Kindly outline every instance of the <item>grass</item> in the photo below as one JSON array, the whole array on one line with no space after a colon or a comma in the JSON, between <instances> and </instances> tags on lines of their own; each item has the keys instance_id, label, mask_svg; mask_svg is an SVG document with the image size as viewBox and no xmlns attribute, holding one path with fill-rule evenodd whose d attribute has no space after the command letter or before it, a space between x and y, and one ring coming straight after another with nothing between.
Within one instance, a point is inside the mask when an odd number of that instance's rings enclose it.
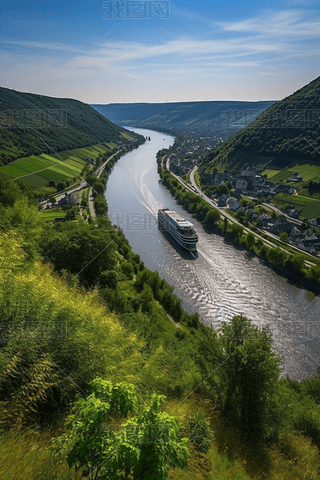
<instances>
[{"instance_id":1,"label":"grass","mask_svg":"<svg viewBox=\"0 0 320 480\"><path fill-rule=\"evenodd\" d=\"M262 175L266 175L268 180L272 177L279 173L281 171L277 170L269 169L265 169L262 173Z\"/></svg>"},{"instance_id":2,"label":"grass","mask_svg":"<svg viewBox=\"0 0 320 480\"><path fill-rule=\"evenodd\" d=\"M320 217L320 201L315 198L308 198L302 197L298 195L292 195L288 196L283 194L284 193L280 193L272 198L272 203L279 208L285 211L289 206L293 206L295 208L300 212L299 217L302 219L307 219L316 218Z\"/></svg>"},{"instance_id":3,"label":"grass","mask_svg":"<svg viewBox=\"0 0 320 480\"><path fill-rule=\"evenodd\" d=\"M133 138L128 134L124 132L120 132L120 133L123 138L129 140Z\"/></svg>"},{"instance_id":4,"label":"grass","mask_svg":"<svg viewBox=\"0 0 320 480\"><path fill-rule=\"evenodd\" d=\"M320 201L315 201L315 202L307 204L304 208L301 213L301 217L304 218L308 219L315 218L320 218Z\"/></svg>"},{"instance_id":5,"label":"grass","mask_svg":"<svg viewBox=\"0 0 320 480\"><path fill-rule=\"evenodd\" d=\"M41 212L40 215L41 218L50 218L61 217L65 217L67 213L66 211L58 208L53 208L55 209L46 209Z\"/></svg>"},{"instance_id":6,"label":"grass","mask_svg":"<svg viewBox=\"0 0 320 480\"><path fill-rule=\"evenodd\" d=\"M292 173L294 173L294 171L290 170L285 170L280 172L274 176L270 178L270 182L271 181L275 183L278 183L284 180L286 180L291 177Z\"/></svg>"},{"instance_id":7,"label":"grass","mask_svg":"<svg viewBox=\"0 0 320 480\"><path fill-rule=\"evenodd\" d=\"M109 144L103 143L90 147L82 148L65 151L54 154L42 154L38 156L25 157L17 160L5 166L0 168L0 172L10 176L15 179L22 177L24 181L34 188L45 187L49 180L58 181L69 180L79 176L83 168L86 164L86 158L92 158L97 159L98 156L116 147L116 144Z\"/></svg>"},{"instance_id":8,"label":"grass","mask_svg":"<svg viewBox=\"0 0 320 480\"><path fill-rule=\"evenodd\" d=\"M320 176L320 166L318 165L304 164L299 165L297 164L293 167L290 169L302 176L304 182L308 181L315 178L315 177Z\"/></svg>"},{"instance_id":9,"label":"grass","mask_svg":"<svg viewBox=\"0 0 320 480\"><path fill-rule=\"evenodd\" d=\"M14 178L18 178L28 173L25 169L20 168L15 164L10 164L0 168L0 172L10 176Z\"/></svg>"},{"instance_id":10,"label":"grass","mask_svg":"<svg viewBox=\"0 0 320 480\"><path fill-rule=\"evenodd\" d=\"M81 475L75 475L75 471L69 471L67 464L59 465L57 459L52 455L50 450L52 433L49 432L41 433L30 431L11 433L2 433L0 436L0 448L1 452L0 469L0 478L4 480L79 480Z\"/></svg>"},{"instance_id":11,"label":"grass","mask_svg":"<svg viewBox=\"0 0 320 480\"><path fill-rule=\"evenodd\" d=\"M30 186L35 188L36 189L44 187L46 187L48 183L48 179L38 174L34 175L35 174L30 174L30 175L23 177L23 181L29 184Z\"/></svg>"},{"instance_id":12,"label":"grass","mask_svg":"<svg viewBox=\"0 0 320 480\"><path fill-rule=\"evenodd\" d=\"M203 454L196 451L193 445L189 442L190 455L187 467L182 471L177 468L172 468L169 472L168 480L184 480L188 478L195 480L307 480L319 480L319 451L308 438L294 432L288 431L281 434L278 443L270 448L260 447L250 448L244 444L238 434L231 428L226 426L210 401L197 394L192 393L187 399L177 399L167 400L163 407L164 411L178 419L184 436L189 436L188 427L188 420L191 414L198 410L203 411L209 420L212 432L212 443L207 453ZM66 462L59 464L58 458L53 455L52 444L52 438L61 435L62 430L37 432L30 430L26 430L22 432L0 432L0 448L1 452L0 467L0 478L7 480L80 480L81 472L76 473L68 468Z\"/></svg>"}]
</instances>

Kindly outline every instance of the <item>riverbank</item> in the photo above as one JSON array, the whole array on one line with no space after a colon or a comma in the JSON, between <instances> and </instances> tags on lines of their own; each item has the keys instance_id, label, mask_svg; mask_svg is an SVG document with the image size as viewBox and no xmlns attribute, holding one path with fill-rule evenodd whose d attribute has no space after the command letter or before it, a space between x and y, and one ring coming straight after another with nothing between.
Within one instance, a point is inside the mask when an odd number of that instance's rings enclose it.
<instances>
[{"instance_id":1,"label":"riverbank","mask_svg":"<svg viewBox=\"0 0 320 480\"><path fill-rule=\"evenodd\" d=\"M287 278L295 281L297 286L302 284L312 291L318 293L320 290L320 262L315 259L312 266L308 257L300 253L292 254L278 245L271 246L270 241L263 238L261 234L257 234L252 224L247 229L225 212L223 214L225 219L221 220L221 212L207 202L206 198L202 198L204 194L200 196L190 191L184 183L180 182L180 187L178 184L179 179L166 169L162 168L162 158L158 157L158 171L164 184L178 201L203 224L213 229L215 233L223 236L244 246L246 249L265 261L267 265L272 267L275 271L279 272Z\"/></svg>"}]
</instances>

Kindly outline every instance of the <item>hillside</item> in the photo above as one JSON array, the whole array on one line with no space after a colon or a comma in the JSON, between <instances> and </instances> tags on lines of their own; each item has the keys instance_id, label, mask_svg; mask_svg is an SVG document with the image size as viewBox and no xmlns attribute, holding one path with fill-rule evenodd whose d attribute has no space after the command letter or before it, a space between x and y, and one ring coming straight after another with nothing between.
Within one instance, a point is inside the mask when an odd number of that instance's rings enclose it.
<instances>
[{"instance_id":1,"label":"hillside","mask_svg":"<svg viewBox=\"0 0 320 480\"><path fill-rule=\"evenodd\" d=\"M205 135L211 135L215 132L223 131L227 130L229 134L237 131L252 120L260 113L272 105L275 102L249 102L227 101L202 101L197 102L157 103L139 103L125 104L91 105L98 111L117 124L146 128L152 128L169 132L178 133L197 133ZM233 117L233 122L230 122L231 113Z\"/></svg>"},{"instance_id":2,"label":"hillside","mask_svg":"<svg viewBox=\"0 0 320 480\"><path fill-rule=\"evenodd\" d=\"M319 119L320 105L320 76L313 81L288 97L270 107L248 126L229 139L221 146L209 152L203 160L204 167L210 162L210 168L206 171L209 173L217 165L219 171L234 169L239 170L246 164L268 169L281 170L291 166L293 167L298 163L319 163L320 133ZM216 157L216 161L211 161Z\"/></svg>"},{"instance_id":3,"label":"hillside","mask_svg":"<svg viewBox=\"0 0 320 480\"><path fill-rule=\"evenodd\" d=\"M0 104L1 112L0 123L2 127L0 131L0 164L4 165L18 158L45 153L51 154L55 152L87 146L104 141L113 142L126 141L120 132L127 132L122 128L114 124L87 104L71 99L55 98L20 92L0 87Z\"/></svg>"}]
</instances>

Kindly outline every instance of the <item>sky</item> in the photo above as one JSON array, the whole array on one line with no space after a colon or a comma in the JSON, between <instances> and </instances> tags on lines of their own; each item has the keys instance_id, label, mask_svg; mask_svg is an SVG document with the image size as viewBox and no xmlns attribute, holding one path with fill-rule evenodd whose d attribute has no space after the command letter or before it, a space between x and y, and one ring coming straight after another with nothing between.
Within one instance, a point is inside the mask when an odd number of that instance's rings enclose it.
<instances>
[{"instance_id":1,"label":"sky","mask_svg":"<svg viewBox=\"0 0 320 480\"><path fill-rule=\"evenodd\" d=\"M74 98L87 103L167 102L213 100L281 100L319 76L320 54L320 5L318 1L306 0L263 0L259 2L228 0L219 1L183 0L166 1L146 0L109 1L91 0L64 1L58 0L0 1L0 85L7 88L49 96Z\"/></svg>"}]
</instances>

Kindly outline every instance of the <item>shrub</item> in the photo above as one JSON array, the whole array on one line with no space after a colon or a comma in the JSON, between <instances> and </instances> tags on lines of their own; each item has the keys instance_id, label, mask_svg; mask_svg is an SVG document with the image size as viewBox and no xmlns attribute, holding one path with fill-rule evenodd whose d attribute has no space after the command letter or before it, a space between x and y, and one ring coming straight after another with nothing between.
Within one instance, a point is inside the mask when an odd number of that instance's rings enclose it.
<instances>
[{"instance_id":1,"label":"shrub","mask_svg":"<svg viewBox=\"0 0 320 480\"><path fill-rule=\"evenodd\" d=\"M212 434L209 422L206 416L203 412L199 410L190 417L189 424L189 430L190 440L194 445L197 451L203 453L207 453L209 449L212 442Z\"/></svg>"}]
</instances>

